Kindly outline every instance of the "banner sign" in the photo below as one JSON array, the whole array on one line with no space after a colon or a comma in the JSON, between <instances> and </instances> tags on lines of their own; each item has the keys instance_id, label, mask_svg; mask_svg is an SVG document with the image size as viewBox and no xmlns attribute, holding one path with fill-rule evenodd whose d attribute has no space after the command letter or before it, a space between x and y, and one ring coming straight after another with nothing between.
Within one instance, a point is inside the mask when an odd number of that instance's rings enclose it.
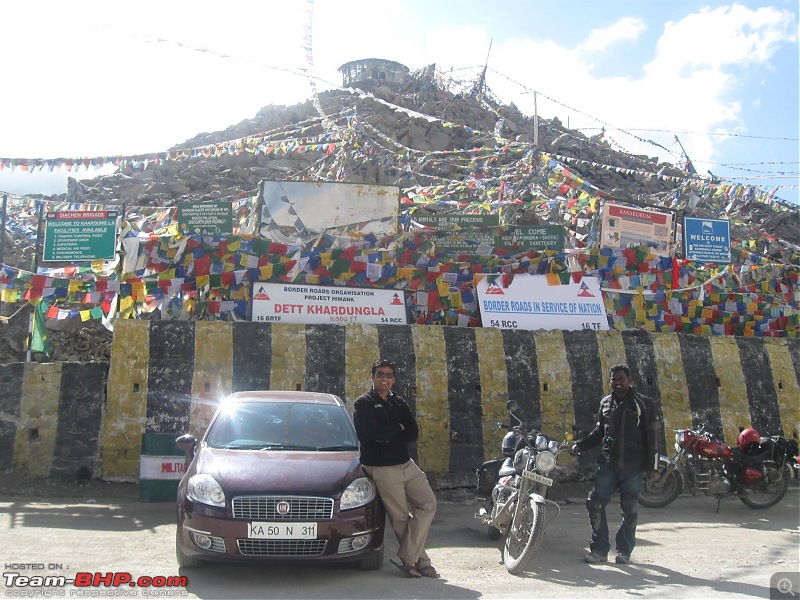
<instances>
[{"instance_id":1,"label":"banner sign","mask_svg":"<svg viewBox=\"0 0 800 600\"><path fill-rule=\"evenodd\" d=\"M672 214L633 208L620 205L606 204L603 209L601 246L615 248L632 248L642 245L649 246L654 254L667 255L671 253Z\"/></svg>"},{"instance_id":2,"label":"banner sign","mask_svg":"<svg viewBox=\"0 0 800 600\"><path fill-rule=\"evenodd\" d=\"M511 253L519 253L548 250L563 251L565 228L559 225L549 225L540 227L509 227L501 229L495 228L487 230L443 231L430 238L435 242L437 250L452 253L474 254L476 255L493 253L495 249L507 250Z\"/></svg>"},{"instance_id":3,"label":"banner sign","mask_svg":"<svg viewBox=\"0 0 800 600\"><path fill-rule=\"evenodd\" d=\"M414 223L439 230L452 229L466 229L478 227L497 227L500 223L498 214L484 214L480 215L458 214L441 214L433 215L411 214L408 218Z\"/></svg>"},{"instance_id":4,"label":"banner sign","mask_svg":"<svg viewBox=\"0 0 800 600\"><path fill-rule=\"evenodd\" d=\"M43 261L47 262L58 261L91 261L101 259L111 259L115 256L117 212L99 210L101 211L62 211L46 213Z\"/></svg>"},{"instance_id":5,"label":"banner sign","mask_svg":"<svg viewBox=\"0 0 800 600\"><path fill-rule=\"evenodd\" d=\"M204 236L226 234L233 234L232 206L230 202L221 202L186 202L178 204L178 221L179 231L184 235L197 235Z\"/></svg>"},{"instance_id":6,"label":"banner sign","mask_svg":"<svg viewBox=\"0 0 800 600\"><path fill-rule=\"evenodd\" d=\"M495 327L505 329L535 330L539 329L550 330L556 329L569 330L608 330L609 326L598 278L584 276L579 283L571 282L566 285L549 285L547 275L516 274L506 288L503 284L503 275L493 274L481 278L476 287L483 327Z\"/></svg>"},{"instance_id":7,"label":"banner sign","mask_svg":"<svg viewBox=\"0 0 800 600\"><path fill-rule=\"evenodd\" d=\"M684 217L683 224L684 255L686 259L701 262L731 263L730 221L726 220L688 217Z\"/></svg>"},{"instance_id":8,"label":"banner sign","mask_svg":"<svg viewBox=\"0 0 800 600\"><path fill-rule=\"evenodd\" d=\"M263 237L279 243L292 244L298 240L321 234L345 237L362 237L370 234L381 236L397 234L400 187L392 186L327 182L305 182L264 180L263 185L263 201L260 232Z\"/></svg>"},{"instance_id":9,"label":"banner sign","mask_svg":"<svg viewBox=\"0 0 800 600\"><path fill-rule=\"evenodd\" d=\"M272 322L318 324L407 324L407 316L403 291L346 287L342 287L254 282L252 320L259 322Z\"/></svg>"}]
</instances>

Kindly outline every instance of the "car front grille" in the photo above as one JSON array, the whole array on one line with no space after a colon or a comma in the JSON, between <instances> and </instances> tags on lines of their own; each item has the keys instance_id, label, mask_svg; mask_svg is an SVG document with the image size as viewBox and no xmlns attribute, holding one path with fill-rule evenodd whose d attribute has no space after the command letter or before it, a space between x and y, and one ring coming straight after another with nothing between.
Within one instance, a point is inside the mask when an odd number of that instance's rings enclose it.
<instances>
[{"instance_id":1,"label":"car front grille","mask_svg":"<svg viewBox=\"0 0 800 600\"><path fill-rule=\"evenodd\" d=\"M247 556L318 556L323 554L325 550L327 540L268 540L246 539L237 539L238 546L240 554Z\"/></svg>"},{"instance_id":2,"label":"car front grille","mask_svg":"<svg viewBox=\"0 0 800 600\"><path fill-rule=\"evenodd\" d=\"M314 521L332 518L334 502L332 498L295 496L240 496L232 499L233 518L261 521L267 520L272 521L284 520L289 521L295 520ZM288 503L288 512L279 515L278 505L282 503Z\"/></svg>"}]
</instances>

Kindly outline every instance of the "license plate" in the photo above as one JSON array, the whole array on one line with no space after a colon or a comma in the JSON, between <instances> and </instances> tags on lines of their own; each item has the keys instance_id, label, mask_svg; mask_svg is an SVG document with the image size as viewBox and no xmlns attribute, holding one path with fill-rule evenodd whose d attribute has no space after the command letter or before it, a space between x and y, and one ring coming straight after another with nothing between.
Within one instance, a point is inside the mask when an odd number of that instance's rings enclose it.
<instances>
[{"instance_id":1,"label":"license plate","mask_svg":"<svg viewBox=\"0 0 800 600\"><path fill-rule=\"evenodd\" d=\"M252 522L248 524L248 538L255 539L316 539L317 535L317 522L311 522L282 523L268 522Z\"/></svg>"},{"instance_id":2,"label":"license plate","mask_svg":"<svg viewBox=\"0 0 800 600\"><path fill-rule=\"evenodd\" d=\"M523 473L523 477L527 479L541 483L548 486L553 486L553 479L546 477L532 471L524 470Z\"/></svg>"}]
</instances>

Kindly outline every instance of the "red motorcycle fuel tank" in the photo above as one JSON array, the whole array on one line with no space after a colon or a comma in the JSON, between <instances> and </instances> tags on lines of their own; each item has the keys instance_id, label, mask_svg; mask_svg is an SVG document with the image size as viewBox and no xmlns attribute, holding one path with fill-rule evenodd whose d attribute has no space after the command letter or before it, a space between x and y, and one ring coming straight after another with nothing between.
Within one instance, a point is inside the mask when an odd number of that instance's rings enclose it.
<instances>
[{"instance_id":1,"label":"red motorcycle fuel tank","mask_svg":"<svg viewBox=\"0 0 800 600\"><path fill-rule=\"evenodd\" d=\"M726 458L732 455L732 449L727 445L705 437L700 437L694 449L695 454L708 458Z\"/></svg>"}]
</instances>

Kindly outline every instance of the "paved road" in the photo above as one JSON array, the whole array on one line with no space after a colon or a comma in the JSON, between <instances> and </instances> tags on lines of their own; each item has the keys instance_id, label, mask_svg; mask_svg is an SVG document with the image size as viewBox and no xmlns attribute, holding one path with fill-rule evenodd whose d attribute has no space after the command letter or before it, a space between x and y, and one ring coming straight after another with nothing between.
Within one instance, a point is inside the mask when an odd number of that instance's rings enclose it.
<instances>
[{"instance_id":1,"label":"paved road","mask_svg":"<svg viewBox=\"0 0 800 600\"><path fill-rule=\"evenodd\" d=\"M489 540L474 517L474 504L442 499L430 539L430 554L444 577L439 580L410 580L387 562L380 572L362 572L352 568L273 565L246 566L212 565L180 572L174 560L174 507L169 503L141 503L131 498L40 498L0 495L0 556L5 573L17 572L25 576L74 576L76 572L129 573L134 577L187 576L187 589L95 588L88 591L99 597L282 598L382 599L421 598L441 599L514 598L596 598L645 597L652 598L770 597L770 581L774 574L792 572L786 577L797 595L800 566L800 484L795 480L782 504L766 511L749 509L733 497L723 501L718 514L713 499L683 497L665 509L640 509L639 541L632 566L583 564L589 528L582 497L575 497L550 524L545 540L528 573L511 577L500 563L497 543ZM9 587L7 574L0 583L0 597L18 597L56 597L62 589ZM397 549L393 536L387 535L387 561ZM75 597L86 589L65 589L63 597ZM773 597L793 597L773 591Z\"/></svg>"}]
</instances>

